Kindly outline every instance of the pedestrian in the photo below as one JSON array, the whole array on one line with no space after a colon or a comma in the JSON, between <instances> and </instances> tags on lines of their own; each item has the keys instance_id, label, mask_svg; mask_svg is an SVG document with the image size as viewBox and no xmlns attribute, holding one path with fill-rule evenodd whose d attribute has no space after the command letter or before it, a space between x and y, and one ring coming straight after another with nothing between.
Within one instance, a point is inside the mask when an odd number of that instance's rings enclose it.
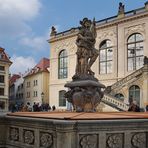
<instances>
[{"instance_id":1,"label":"pedestrian","mask_svg":"<svg viewBox=\"0 0 148 148\"><path fill-rule=\"evenodd\" d=\"M130 106L128 110L128 111L135 112L140 112L140 107L138 106L136 101L132 101L134 102L131 102Z\"/></svg>"},{"instance_id":2,"label":"pedestrian","mask_svg":"<svg viewBox=\"0 0 148 148\"><path fill-rule=\"evenodd\" d=\"M56 110L56 108L54 104L52 107L52 111Z\"/></svg>"},{"instance_id":3,"label":"pedestrian","mask_svg":"<svg viewBox=\"0 0 148 148\"><path fill-rule=\"evenodd\" d=\"M147 104L145 110L146 108L146 112L148 112L148 106Z\"/></svg>"}]
</instances>

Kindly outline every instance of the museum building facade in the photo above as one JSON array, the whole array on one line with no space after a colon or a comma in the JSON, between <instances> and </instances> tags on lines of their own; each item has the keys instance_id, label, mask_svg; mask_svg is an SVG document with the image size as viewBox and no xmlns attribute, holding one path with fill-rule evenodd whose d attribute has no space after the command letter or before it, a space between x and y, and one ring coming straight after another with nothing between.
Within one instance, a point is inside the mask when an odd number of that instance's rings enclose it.
<instances>
[{"instance_id":1,"label":"museum building facade","mask_svg":"<svg viewBox=\"0 0 148 148\"><path fill-rule=\"evenodd\" d=\"M96 21L97 36L96 41L95 47L99 52L99 56L92 68L95 73L95 75L99 80L102 83L107 87L104 100L104 103L110 106L114 105L118 108L123 105L131 101L130 99L135 100L141 108L145 108L148 103L148 63L147 59L148 55L148 2L146 2L144 7L136 9L131 11L125 12L124 7L120 2L118 13L118 15L98 21ZM63 32L57 33L53 26L51 33L50 39L48 41L50 45L50 67L49 100L50 105L54 105L58 108L66 109L68 104L64 96L66 90L67 90L64 86L66 82L71 81L73 76L75 72L76 60L76 55L77 47L75 43L77 36L78 28L72 28L68 30Z\"/></svg>"}]
</instances>

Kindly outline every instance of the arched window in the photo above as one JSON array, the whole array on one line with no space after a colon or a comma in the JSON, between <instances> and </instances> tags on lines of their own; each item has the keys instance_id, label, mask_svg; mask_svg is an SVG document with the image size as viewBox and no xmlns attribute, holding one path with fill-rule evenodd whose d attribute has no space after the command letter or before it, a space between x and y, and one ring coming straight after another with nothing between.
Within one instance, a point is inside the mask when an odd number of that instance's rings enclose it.
<instances>
[{"instance_id":1,"label":"arched window","mask_svg":"<svg viewBox=\"0 0 148 148\"><path fill-rule=\"evenodd\" d=\"M121 100L124 100L124 95L120 93L118 94L116 94L115 97Z\"/></svg>"},{"instance_id":2,"label":"arched window","mask_svg":"<svg viewBox=\"0 0 148 148\"><path fill-rule=\"evenodd\" d=\"M140 104L140 90L139 86L135 85L134 85L130 87L129 90L129 102L131 102L135 100L136 100L137 103Z\"/></svg>"},{"instance_id":3,"label":"arched window","mask_svg":"<svg viewBox=\"0 0 148 148\"><path fill-rule=\"evenodd\" d=\"M111 41L109 40L104 40L100 45L100 53L99 64L100 70L99 68L99 73L102 74L112 73L113 67L112 68L113 62L113 49L111 45Z\"/></svg>"},{"instance_id":4,"label":"arched window","mask_svg":"<svg viewBox=\"0 0 148 148\"><path fill-rule=\"evenodd\" d=\"M59 54L58 61L58 78L60 79L67 78L68 73L67 60L67 54L66 50L62 50Z\"/></svg>"},{"instance_id":5,"label":"arched window","mask_svg":"<svg viewBox=\"0 0 148 148\"><path fill-rule=\"evenodd\" d=\"M144 60L143 51L143 36L141 34L137 33L133 34L129 37L127 41L128 57L128 71L132 70L136 70L142 67L143 65L143 58Z\"/></svg>"},{"instance_id":6,"label":"arched window","mask_svg":"<svg viewBox=\"0 0 148 148\"><path fill-rule=\"evenodd\" d=\"M61 90L60 92L59 90L59 106L64 107L66 106L66 99L64 95L65 95L66 91L65 90Z\"/></svg>"}]
</instances>

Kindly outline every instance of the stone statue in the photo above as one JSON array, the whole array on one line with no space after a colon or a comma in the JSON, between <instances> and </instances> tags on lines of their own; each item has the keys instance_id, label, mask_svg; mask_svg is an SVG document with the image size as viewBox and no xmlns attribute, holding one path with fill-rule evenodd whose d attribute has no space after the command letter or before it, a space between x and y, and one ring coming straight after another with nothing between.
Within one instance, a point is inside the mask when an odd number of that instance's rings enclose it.
<instances>
[{"instance_id":1,"label":"stone statue","mask_svg":"<svg viewBox=\"0 0 148 148\"><path fill-rule=\"evenodd\" d=\"M146 56L144 56L144 65L147 65L148 63L148 57Z\"/></svg>"},{"instance_id":2,"label":"stone statue","mask_svg":"<svg viewBox=\"0 0 148 148\"><path fill-rule=\"evenodd\" d=\"M125 7L121 1L119 4L118 15L123 14L124 14L125 10L125 8L123 7Z\"/></svg>"},{"instance_id":3,"label":"stone statue","mask_svg":"<svg viewBox=\"0 0 148 148\"><path fill-rule=\"evenodd\" d=\"M87 75L94 75L94 73L91 69L91 67L97 58L99 54L98 50L94 47L95 45L97 33L96 34L96 29L95 18L93 21L89 20L87 19L89 18L84 18L81 22L80 20L81 27L79 27L79 31L76 42L77 48L77 53L76 51L77 57L77 61L76 72L75 76L80 77L78 76Z\"/></svg>"},{"instance_id":4,"label":"stone statue","mask_svg":"<svg viewBox=\"0 0 148 148\"><path fill-rule=\"evenodd\" d=\"M94 112L96 107L100 103L102 98L104 94L103 90L105 87L103 84L99 83L97 78L95 78L94 74L95 74L91 69L91 67L97 58L99 54L98 50L96 48L95 50L96 35L97 37L95 19L92 21L87 18L84 18L80 23L79 31L77 37L76 41L77 49L76 56L77 54L77 61L75 73L73 77L72 76L73 81L65 84L65 87L67 87L70 89L66 92L65 97L66 97L68 102L72 103L74 109L78 112Z\"/></svg>"},{"instance_id":5,"label":"stone statue","mask_svg":"<svg viewBox=\"0 0 148 148\"><path fill-rule=\"evenodd\" d=\"M53 26L52 25L51 30L50 36L55 36L57 32L55 27Z\"/></svg>"}]
</instances>

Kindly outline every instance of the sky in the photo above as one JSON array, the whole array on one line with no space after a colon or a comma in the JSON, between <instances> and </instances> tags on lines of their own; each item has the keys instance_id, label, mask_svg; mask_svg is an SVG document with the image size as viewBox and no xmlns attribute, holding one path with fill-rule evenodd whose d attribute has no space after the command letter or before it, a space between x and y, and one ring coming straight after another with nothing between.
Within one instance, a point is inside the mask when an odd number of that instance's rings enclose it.
<instances>
[{"instance_id":1,"label":"sky","mask_svg":"<svg viewBox=\"0 0 148 148\"><path fill-rule=\"evenodd\" d=\"M10 68L10 71L12 74L17 73L23 73L29 69L33 68L43 57L49 58L50 52L50 47L47 41L50 36L50 30L51 26L55 26L58 32L64 31L70 29L70 28L79 26L79 21L86 17L90 19L96 18L98 20L117 15L119 2L123 2L125 6L125 11L129 11L138 8L143 7L146 0L0 0L0 47L3 47L13 63Z\"/></svg>"}]
</instances>

